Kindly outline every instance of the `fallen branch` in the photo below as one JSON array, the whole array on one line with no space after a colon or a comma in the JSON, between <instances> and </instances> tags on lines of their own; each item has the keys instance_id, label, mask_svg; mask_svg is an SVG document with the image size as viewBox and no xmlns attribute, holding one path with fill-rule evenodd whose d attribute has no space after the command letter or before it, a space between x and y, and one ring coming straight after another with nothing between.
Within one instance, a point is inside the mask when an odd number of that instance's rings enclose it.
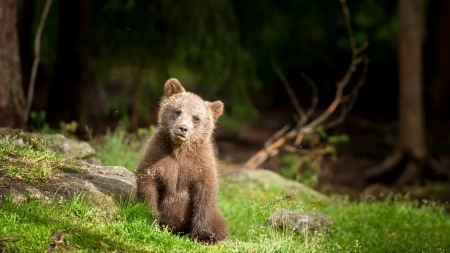
<instances>
[{"instance_id":1,"label":"fallen branch","mask_svg":"<svg viewBox=\"0 0 450 253\"><path fill-rule=\"evenodd\" d=\"M360 89L364 85L368 69L369 60L366 54L363 54L369 43L365 43L361 46L357 48L350 21L350 15L345 0L340 0L346 23L346 28L351 49L351 61L342 79L336 85L336 92L333 100L325 111L314 119L310 120L315 111L318 102L317 87L314 81L302 72L302 77L311 85L313 93L313 98L309 110L305 113L297 99L288 81L274 59L272 59L272 64L276 73L282 82L298 115L299 119L296 126L289 130L289 126L283 127L266 142L263 149L254 154L244 165L245 168L256 168L259 166L271 156L278 153L279 148L283 148L289 152L295 153L310 154L306 151L298 148L305 134L314 133L317 126L324 124L325 129L336 126L337 124L342 123L347 115L353 107ZM350 82L352 77L360 65L363 65L359 78L356 84L348 93L344 93L344 89ZM339 116L331 122L325 123L336 110L341 105L341 112ZM317 153L322 155L330 152L325 149ZM292 139L294 143L294 146L286 144Z\"/></svg>"}]
</instances>

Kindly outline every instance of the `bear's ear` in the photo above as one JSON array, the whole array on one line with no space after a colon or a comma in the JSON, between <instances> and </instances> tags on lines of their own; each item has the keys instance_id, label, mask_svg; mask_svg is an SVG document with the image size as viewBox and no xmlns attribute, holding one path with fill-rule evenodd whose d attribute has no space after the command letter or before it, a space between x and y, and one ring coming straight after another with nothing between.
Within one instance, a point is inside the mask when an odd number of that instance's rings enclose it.
<instances>
[{"instance_id":1,"label":"bear's ear","mask_svg":"<svg viewBox=\"0 0 450 253\"><path fill-rule=\"evenodd\" d=\"M176 79L174 78L172 78L167 81L166 81L164 89L164 97L166 98L179 93L185 92L185 90L182 86L180 82Z\"/></svg>"},{"instance_id":2,"label":"bear's ear","mask_svg":"<svg viewBox=\"0 0 450 253\"><path fill-rule=\"evenodd\" d=\"M222 102L220 101L217 101L213 102L207 102L208 107L211 109L212 115L216 122L220 115L222 115L224 106Z\"/></svg>"}]
</instances>

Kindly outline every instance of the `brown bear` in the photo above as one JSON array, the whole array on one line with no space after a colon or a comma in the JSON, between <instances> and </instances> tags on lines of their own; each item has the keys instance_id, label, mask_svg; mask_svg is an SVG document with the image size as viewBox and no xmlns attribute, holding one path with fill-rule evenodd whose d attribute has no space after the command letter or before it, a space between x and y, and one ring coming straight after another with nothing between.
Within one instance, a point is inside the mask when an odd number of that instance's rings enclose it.
<instances>
[{"instance_id":1,"label":"brown bear","mask_svg":"<svg viewBox=\"0 0 450 253\"><path fill-rule=\"evenodd\" d=\"M224 239L229 235L228 228L217 207L218 176L213 146L212 135L217 120L223 111L223 103L219 101L213 102L204 101L197 95L186 91L177 79L172 78L165 83L164 94L160 102L157 131L151 136L147 147L137 167L136 174L138 199L149 203L160 225L167 226L174 234L189 234L192 239L207 243L216 243Z\"/></svg>"}]
</instances>

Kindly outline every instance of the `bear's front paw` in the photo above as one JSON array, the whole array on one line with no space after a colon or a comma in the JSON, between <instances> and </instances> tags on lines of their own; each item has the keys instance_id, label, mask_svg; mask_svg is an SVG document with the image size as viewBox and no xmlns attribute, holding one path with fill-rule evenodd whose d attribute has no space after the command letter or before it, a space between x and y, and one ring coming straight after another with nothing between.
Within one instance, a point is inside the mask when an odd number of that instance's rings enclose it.
<instances>
[{"instance_id":1,"label":"bear's front paw","mask_svg":"<svg viewBox=\"0 0 450 253\"><path fill-rule=\"evenodd\" d=\"M217 242L216 238L215 238L214 234L209 231L201 230L203 231L193 231L191 234L191 238L195 240L195 239L199 242L209 244L216 244Z\"/></svg>"}]
</instances>

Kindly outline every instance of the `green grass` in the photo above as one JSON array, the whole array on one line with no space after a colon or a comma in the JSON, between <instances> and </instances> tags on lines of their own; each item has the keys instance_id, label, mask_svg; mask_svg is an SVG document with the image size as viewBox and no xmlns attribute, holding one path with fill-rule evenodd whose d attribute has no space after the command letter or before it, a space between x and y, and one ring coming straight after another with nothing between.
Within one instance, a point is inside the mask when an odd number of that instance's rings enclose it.
<instances>
[{"instance_id":1,"label":"green grass","mask_svg":"<svg viewBox=\"0 0 450 253\"><path fill-rule=\"evenodd\" d=\"M76 195L69 202L45 204L36 200L30 200L16 205L10 198L0 203L0 252L4 249L8 252L44 252L56 242L50 238L53 234L65 235L63 241L54 248L52 252L450 252L450 214L441 206L433 202L420 202L397 196L381 201L369 199L358 202L350 201L341 197L334 197L334 204L321 202L305 196L295 201L281 199L286 193L275 185L267 189L251 183L243 185L232 183L222 182L218 198L220 211L225 215L231 234L230 239L216 246L209 246L192 242L186 237L175 236L166 231L156 228L146 205L130 200L120 202L116 213L106 215L93 206L80 195ZM11 166L15 168L13 176L21 175L22 180L40 178L42 173L30 172L30 164L34 163L49 167L51 171L58 167L55 162L63 164L64 159L53 153L49 153L39 145L19 146L11 143L0 147L0 169L4 170ZM284 231L269 227L266 223L267 216L280 207L304 211L316 210L329 215L334 221L330 233L312 235L306 233L296 234L292 231ZM109 152L131 162L133 158L123 150L131 149L123 145L123 141L112 144L106 141L98 153L105 152L109 146ZM18 237L19 241L4 241L3 237ZM124 136L114 135L111 141L122 140Z\"/></svg>"},{"instance_id":2,"label":"green grass","mask_svg":"<svg viewBox=\"0 0 450 253\"><path fill-rule=\"evenodd\" d=\"M307 211L314 210L322 212L332 217L334 222L329 233L310 238L300 237L291 239L287 236L290 245L294 246L310 244L310 250L299 252L312 252L314 248L318 252L450 252L450 215L443 206L431 201L418 202L401 196L392 196L383 201L375 201L369 198L363 201L350 201L342 197L335 197L337 205L315 202L311 200L289 201L282 201L274 205L270 204L284 195L275 188L268 191L261 188L235 185L222 185L219 201L230 225L232 235L241 240L255 242L260 238L272 234L274 239L281 235L268 228L264 222L265 218L278 207ZM251 228L257 232L248 233L245 228ZM280 252L295 252L293 251L276 251Z\"/></svg>"},{"instance_id":3,"label":"green grass","mask_svg":"<svg viewBox=\"0 0 450 253\"><path fill-rule=\"evenodd\" d=\"M141 131L144 129L140 129L140 134L138 135L130 134L125 131L123 126L119 125L114 131L107 131L106 135L100 138L93 139L90 143L97 151L97 156L105 165L116 166L123 166L133 172L145 148L146 138L155 128L150 128L146 131Z\"/></svg>"},{"instance_id":4,"label":"green grass","mask_svg":"<svg viewBox=\"0 0 450 253\"><path fill-rule=\"evenodd\" d=\"M1 140L0 151L0 172L10 178L23 180L29 182L38 179L47 179L53 177L56 172L72 161L72 159L64 157L46 148L45 140L34 137L30 138L29 143L25 144L23 143L22 139L16 136L11 139L4 138Z\"/></svg>"},{"instance_id":5,"label":"green grass","mask_svg":"<svg viewBox=\"0 0 450 253\"><path fill-rule=\"evenodd\" d=\"M191 249L200 247L186 238L179 238L171 235L166 231L160 231L153 226L153 220L148 217L148 207L138 203L121 204L119 213L109 216L105 216L100 212L93 211L88 202L79 196L64 204L57 204L45 205L36 201L29 201L20 205L14 204L10 201L3 202L1 208L0 221L3 225L0 229L0 237L9 236L21 238L19 241L2 243L12 252L44 252L52 241L50 237L54 232L65 235L63 244L57 246L60 252L168 252L178 248Z\"/></svg>"},{"instance_id":6,"label":"green grass","mask_svg":"<svg viewBox=\"0 0 450 253\"><path fill-rule=\"evenodd\" d=\"M423 202L413 201L403 197L393 197L381 202L373 202L368 200L360 202L349 202L345 203L339 208L326 207L323 211L330 214L334 221L333 229L326 240L331 244L338 245L336 252L352 251L350 249L358 249L357 252L450 252L450 214L445 212L444 207L438 205L433 202Z\"/></svg>"},{"instance_id":7,"label":"green grass","mask_svg":"<svg viewBox=\"0 0 450 253\"><path fill-rule=\"evenodd\" d=\"M192 242L186 237L175 236L166 231L156 228L145 204L129 201L118 203L120 211L109 216L97 211L80 195L63 204L44 204L37 201L28 201L18 205L9 200L0 205L0 237L19 237L19 241L0 242L0 245L6 246L10 252L43 252L54 240L48 238L54 233L64 234L64 243L57 246L57 252L450 252L450 217L443 208L431 202L421 203L398 197L379 202L370 201L356 202L342 200L339 206L324 204L315 204L299 201L282 201L272 204L280 196L280 192L275 188L264 191L222 183L219 198L219 206L227 221L230 228L231 236L229 240L217 246L209 246ZM331 216L334 221L331 232L324 234L296 234L291 231L283 231L268 227L265 221L266 217L279 206L300 210L314 210L321 211Z\"/></svg>"}]
</instances>

